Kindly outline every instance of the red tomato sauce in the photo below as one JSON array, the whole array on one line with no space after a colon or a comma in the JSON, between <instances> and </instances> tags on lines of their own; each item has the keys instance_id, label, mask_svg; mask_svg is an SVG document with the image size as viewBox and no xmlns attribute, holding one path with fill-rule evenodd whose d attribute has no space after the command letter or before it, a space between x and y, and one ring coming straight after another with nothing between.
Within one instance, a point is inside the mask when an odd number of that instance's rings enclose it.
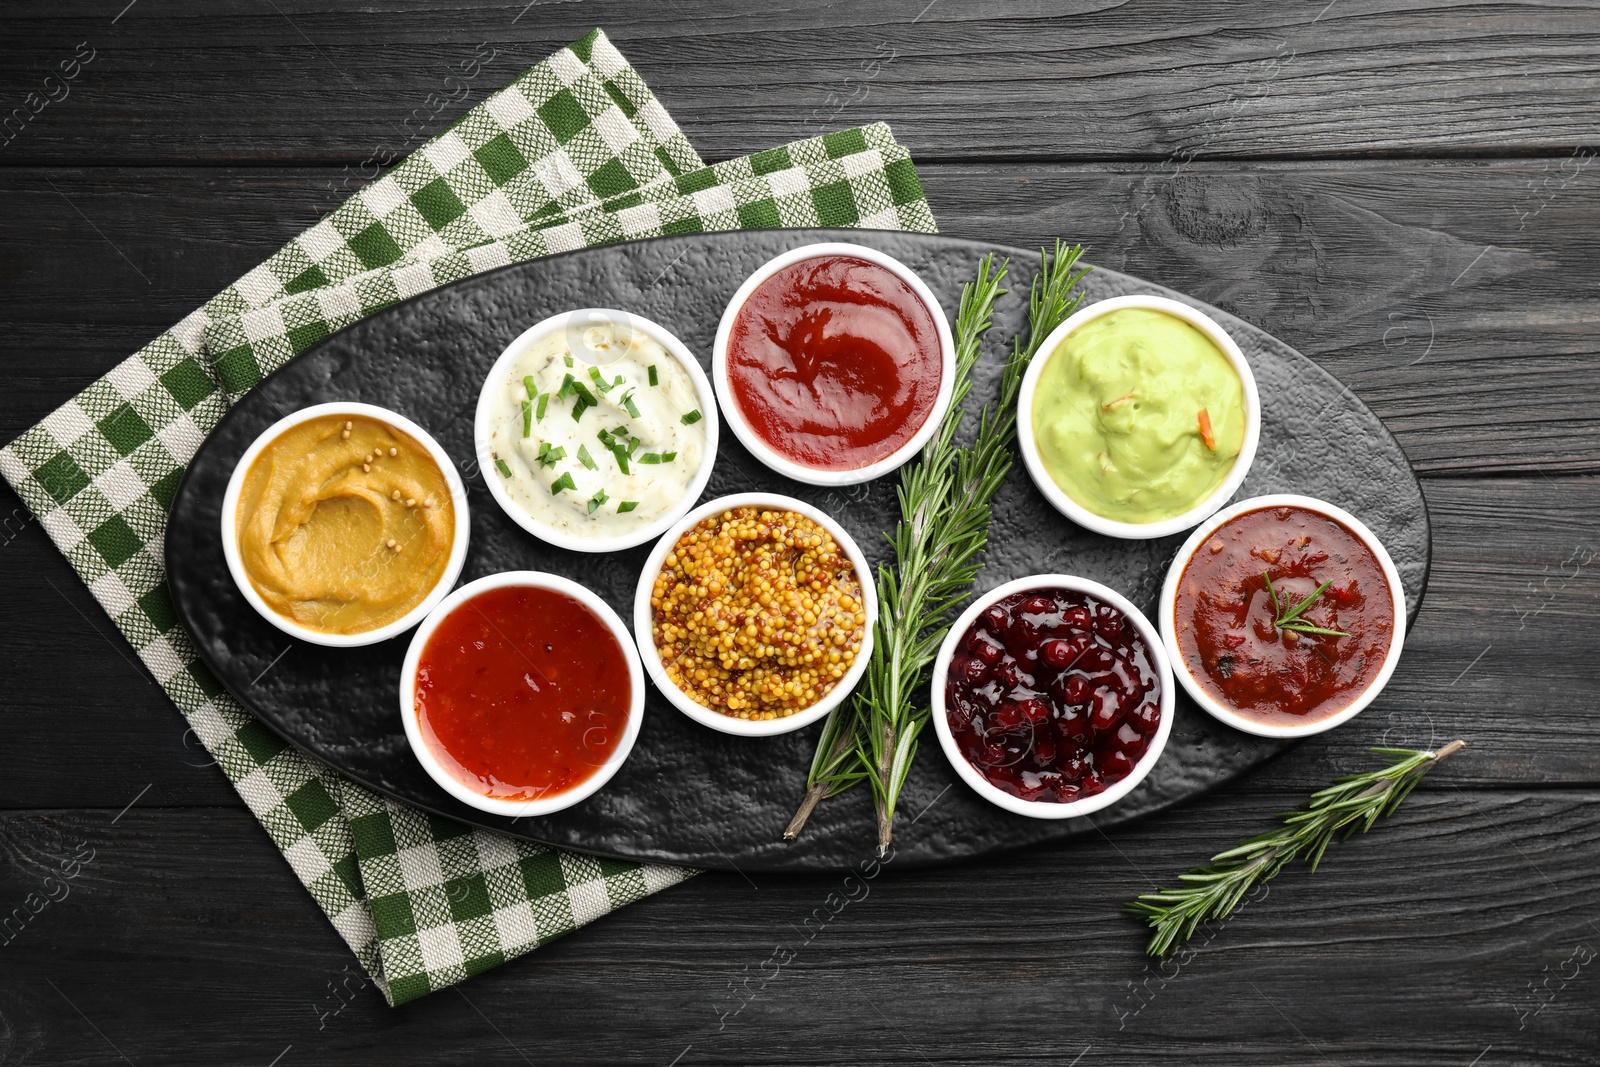
<instances>
[{"instance_id":1,"label":"red tomato sauce","mask_svg":"<svg viewBox=\"0 0 1600 1067\"><path fill-rule=\"evenodd\" d=\"M618 641L603 621L579 601L554 591L526 586L486 590L458 605L431 634L419 659L415 699L423 736L438 760L465 784L493 798L519 800L558 795L590 778L609 758L625 733L632 695L628 664Z\"/></svg>"},{"instance_id":2,"label":"red tomato sauce","mask_svg":"<svg viewBox=\"0 0 1600 1067\"><path fill-rule=\"evenodd\" d=\"M1333 519L1303 508L1279 507L1247 512L1222 525L1193 555L1181 575L1175 602L1175 631L1184 662L1210 696L1245 717L1268 725L1287 726L1323 720L1348 707L1374 681L1387 655L1395 627L1392 593L1379 560L1357 535ZM1325 581L1332 583L1301 615L1313 627L1345 633L1338 637L1294 632L1275 625L1274 619L1311 595ZM1275 610L1267 585L1268 577L1281 605Z\"/></svg>"},{"instance_id":3,"label":"red tomato sauce","mask_svg":"<svg viewBox=\"0 0 1600 1067\"><path fill-rule=\"evenodd\" d=\"M941 384L942 358L934 315L908 284L884 266L854 257L823 256L790 265L768 278L752 292L735 317L727 345L727 376L736 404L755 433L779 454L800 465L828 471L856 470L887 458L919 432L933 410Z\"/></svg>"}]
</instances>

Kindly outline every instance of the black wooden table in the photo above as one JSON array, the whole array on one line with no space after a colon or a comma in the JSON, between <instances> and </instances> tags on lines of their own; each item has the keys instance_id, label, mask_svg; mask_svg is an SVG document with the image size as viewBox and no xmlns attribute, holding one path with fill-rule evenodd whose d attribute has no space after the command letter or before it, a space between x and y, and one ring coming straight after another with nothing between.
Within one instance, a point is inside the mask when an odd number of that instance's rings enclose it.
<instances>
[{"instance_id":1,"label":"black wooden table","mask_svg":"<svg viewBox=\"0 0 1600 1067\"><path fill-rule=\"evenodd\" d=\"M1423 477L1435 534L1432 582L1398 674L1376 706L1231 789L1104 838L934 872L886 873L734 1016L742 983L835 887L835 878L703 875L457 988L391 1011L370 985L336 1015L329 990L356 972L352 957L154 682L14 495L1 495L0 912L21 903L56 859L88 844L96 859L0 953L0 1064L620 1063L1501 1064L1600 1062L1600 714L1593 685L1600 670L1600 205L1600 11L1592 4L1415 5L1389 0L1265 4L916 0L829 3L416 0L392 8L343 0L61 0L0 12L0 115L23 103L61 61L93 54L69 88L0 145L0 437L9 440L335 206L387 155L403 154L516 73L597 24L605 27L709 161L880 118L911 148L944 231L1027 246L1058 235L1089 244L1091 259L1192 293L1280 335L1342 378L1388 423ZM1373 765L1365 747L1460 738L1470 741L1378 832L1334 847L1319 874L1291 868L1263 899L1199 937L1184 963L1147 964L1142 927L1119 913L1121 903L1251 833L1335 775ZM498 51L466 100L434 115L430 99L460 59Z\"/></svg>"}]
</instances>

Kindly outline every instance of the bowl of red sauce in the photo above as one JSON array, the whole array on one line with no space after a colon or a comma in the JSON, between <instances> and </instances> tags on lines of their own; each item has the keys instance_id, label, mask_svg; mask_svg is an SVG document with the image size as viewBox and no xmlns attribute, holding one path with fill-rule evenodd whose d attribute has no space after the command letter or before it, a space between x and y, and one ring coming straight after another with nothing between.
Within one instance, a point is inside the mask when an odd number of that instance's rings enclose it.
<instances>
[{"instance_id":1,"label":"bowl of red sauce","mask_svg":"<svg viewBox=\"0 0 1600 1067\"><path fill-rule=\"evenodd\" d=\"M604 786L627 759L640 730L645 694L642 667L630 635L615 612L591 591L563 577L521 570L491 575L463 585L440 603L415 632L402 668L399 693L402 721L411 747L429 775L456 799L481 810L511 816L547 815L579 803Z\"/></svg>"},{"instance_id":2,"label":"bowl of red sauce","mask_svg":"<svg viewBox=\"0 0 1600 1067\"><path fill-rule=\"evenodd\" d=\"M834 486L862 483L895 470L915 454L935 431L951 400L955 374L955 345L943 309L927 285L907 265L877 250L848 242L805 245L775 257L754 272L734 294L721 320L713 348L713 381L725 418L743 445L772 470L803 483Z\"/></svg>"},{"instance_id":3,"label":"bowl of red sauce","mask_svg":"<svg viewBox=\"0 0 1600 1067\"><path fill-rule=\"evenodd\" d=\"M1403 647L1406 613L1401 577L1379 539L1359 519L1335 505L1309 497L1287 494L1251 498L1227 508L1196 529L1178 552L1168 572L1158 610L1162 635L1177 677L1202 709L1241 731L1268 737L1299 737L1324 732L1356 716L1378 696L1395 670Z\"/></svg>"},{"instance_id":4,"label":"bowl of red sauce","mask_svg":"<svg viewBox=\"0 0 1600 1067\"><path fill-rule=\"evenodd\" d=\"M953 625L940 650L933 670L932 721L944 752L961 778L985 799L1009 811L1034 818L1057 819L1084 815L1107 807L1130 793L1158 762L1172 729L1174 702L1173 678L1159 632L1134 605L1110 588L1077 576L1046 574L1011 581L978 598Z\"/></svg>"}]
</instances>

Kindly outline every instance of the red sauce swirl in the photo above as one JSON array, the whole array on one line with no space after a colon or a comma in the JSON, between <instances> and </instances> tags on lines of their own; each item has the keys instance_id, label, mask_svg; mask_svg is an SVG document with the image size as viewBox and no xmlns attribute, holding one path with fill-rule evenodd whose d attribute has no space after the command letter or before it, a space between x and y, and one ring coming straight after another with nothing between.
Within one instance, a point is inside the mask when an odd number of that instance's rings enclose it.
<instances>
[{"instance_id":1,"label":"red sauce swirl","mask_svg":"<svg viewBox=\"0 0 1600 1067\"><path fill-rule=\"evenodd\" d=\"M1272 726L1297 725L1327 719L1349 706L1375 680L1389 651L1395 624L1392 592L1379 559L1356 534L1329 516L1294 506L1249 511L1223 524L1196 550L1181 575L1175 602L1175 633L1184 662L1209 696L1247 718ZM1312 594L1323 581L1332 583L1301 616L1315 627L1347 634L1340 637L1294 633L1274 625L1275 613L1267 577L1285 611Z\"/></svg>"},{"instance_id":2,"label":"red sauce swirl","mask_svg":"<svg viewBox=\"0 0 1600 1067\"><path fill-rule=\"evenodd\" d=\"M418 663L415 698L422 733L433 755L459 780L492 798L518 800L556 796L589 779L609 758L625 733L632 696L629 669L623 650L607 625L580 601L556 591L530 587L503 587L482 592L458 605L430 635Z\"/></svg>"},{"instance_id":3,"label":"red sauce swirl","mask_svg":"<svg viewBox=\"0 0 1600 1067\"><path fill-rule=\"evenodd\" d=\"M934 315L906 282L884 266L851 256L824 256L795 263L774 273L753 291L737 313L727 343L727 375L734 401L752 430L775 451L796 464L827 471L857 470L889 457L914 436L932 413L941 383L942 357Z\"/></svg>"}]
</instances>

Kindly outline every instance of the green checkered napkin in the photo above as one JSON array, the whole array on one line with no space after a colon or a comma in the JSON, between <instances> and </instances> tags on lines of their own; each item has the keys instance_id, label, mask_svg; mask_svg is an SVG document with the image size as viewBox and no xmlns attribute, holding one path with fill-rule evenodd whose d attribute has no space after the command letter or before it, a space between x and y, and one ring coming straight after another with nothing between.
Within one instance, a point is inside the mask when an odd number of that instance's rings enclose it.
<instances>
[{"instance_id":1,"label":"green checkered napkin","mask_svg":"<svg viewBox=\"0 0 1600 1067\"><path fill-rule=\"evenodd\" d=\"M488 269L558 251L653 235L774 226L847 226L934 231L934 224L909 157L883 125L839 132L707 168L635 71L598 29L527 72L305 233L0 451L0 468L189 722L391 1003L399 1004L510 959L694 873L680 868L606 860L544 847L418 812L356 786L291 747L243 710L199 663L169 603L163 570L165 518L186 464L234 399L313 342L400 298Z\"/></svg>"}]
</instances>

